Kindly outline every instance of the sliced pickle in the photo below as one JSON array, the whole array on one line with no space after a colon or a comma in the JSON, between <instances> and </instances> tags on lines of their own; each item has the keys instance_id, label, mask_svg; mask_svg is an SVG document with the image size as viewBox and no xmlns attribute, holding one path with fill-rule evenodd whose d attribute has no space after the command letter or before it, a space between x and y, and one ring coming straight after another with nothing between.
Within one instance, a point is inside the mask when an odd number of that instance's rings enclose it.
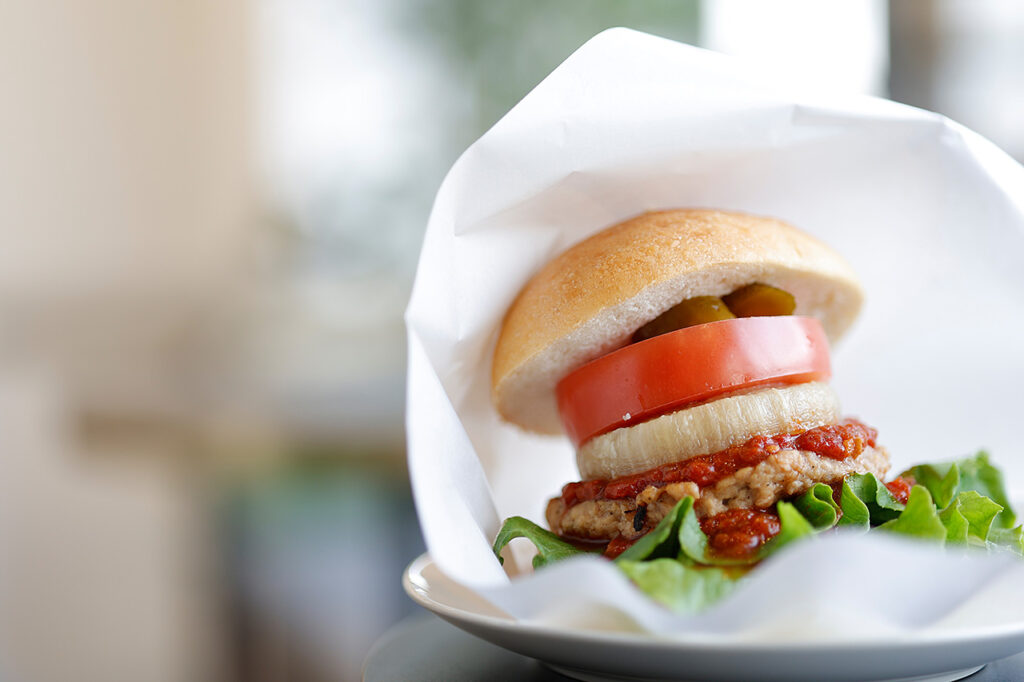
<instances>
[{"instance_id":1,"label":"sliced pickle","mask_svg":"<svg viewBox=\"0 0 1024 682\"><path fill-rule=\"evenodd\" d=\"M723 302L721 298L710 296L701 296L685 300L643 326L634 333L633 341L637 342L686 327L697 325L720 320L731 319L736 317Z\"/></svg>"},{"instance_id":2,"label":"sliced pickle","mask_svg":"<svg viewBox=\"0 0 1024 682\"><path fill-rule=\"evenodd\" d=\"M796 306L794 297L786 291L761 283L753 283L724 296L722 300L736 317L778 316L791 315Z\"/></svg>"}]
</instances>

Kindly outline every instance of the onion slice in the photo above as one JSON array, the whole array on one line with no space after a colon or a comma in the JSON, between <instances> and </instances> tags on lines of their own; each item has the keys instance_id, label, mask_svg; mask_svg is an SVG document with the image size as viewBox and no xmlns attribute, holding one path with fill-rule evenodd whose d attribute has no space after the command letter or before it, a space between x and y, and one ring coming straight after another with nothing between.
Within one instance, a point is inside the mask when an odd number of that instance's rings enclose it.
<instances>
[{"instance_id":1,"label":"onion slice","mask_svg":"<svg viewBox=\"0 0 1024 682\"><path fill-rule=\"evenodd\" d=\"M577 463L583 480L608 479L640 472L666 464L720 451L742 443L754 436L799 432L836 422L840 416L839 400L832 388L824 382L809 382L780 388L768 388L729 396L661 416L634 426L621 428L593 438L582 445L577 452Z\"/></svg>"}]
</instances>

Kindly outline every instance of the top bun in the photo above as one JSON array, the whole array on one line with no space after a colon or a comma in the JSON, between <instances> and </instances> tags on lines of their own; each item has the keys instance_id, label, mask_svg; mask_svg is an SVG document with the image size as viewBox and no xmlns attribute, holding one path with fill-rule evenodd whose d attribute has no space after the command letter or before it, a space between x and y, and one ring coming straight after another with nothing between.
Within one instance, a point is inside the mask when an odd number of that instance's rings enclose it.
<instances>
[{"instance_id":1,"label":"top bun","mask_svg":"<svg viewBox=\"0 0 1024 682\"><path fill-rule=\"evenodd\" d=\"M760 282L788 291L796 298L795 314L819 318L831 342L837 340L853 322L862 304L862 291L850 266L829 247L784 222L770 218L713 210L673 210L646 213L592 235L552 260L523 287L504 318L495 350L492 371L492 399L502 417L536 433L561 433L554 388L559 380L581 365L627 344L635 330L682 301L695 296L723 296L749 283Z\"/></svg>"}]
</instances>

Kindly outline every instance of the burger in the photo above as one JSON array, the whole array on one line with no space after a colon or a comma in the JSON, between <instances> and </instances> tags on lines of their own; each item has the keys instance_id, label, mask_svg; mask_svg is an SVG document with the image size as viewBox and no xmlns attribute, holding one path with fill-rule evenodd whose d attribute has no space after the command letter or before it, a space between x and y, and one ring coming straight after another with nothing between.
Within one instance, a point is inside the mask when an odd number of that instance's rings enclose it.
<instances>
[{"instance_id":1,"label":"burger","mask_svg":"<svg viewBox=\"0 0 1024 682\"><path fill-rule=\"evenodd\" d=\"M733 559L755 556L782 528L776 503L804 495L819 485L829 486L839 501L843 480L866 474L883 481L891 462L873 427L843 415L830 381L830 346L847 332L862 306L863 294L851 267L828 246L780 220L728 211L687 209L649 212L599 232L557 256L526 283L503 318L492 362L492 401L502 418L534 433L567 435L575 448L580 480L570 482L548 502L545 515L550 531L571 545L616 557L658 526L685 499L707 537L709 554ZM884 485L896 504L906 504L913 481L901 478Z\"/></svg>"}]
</instances>

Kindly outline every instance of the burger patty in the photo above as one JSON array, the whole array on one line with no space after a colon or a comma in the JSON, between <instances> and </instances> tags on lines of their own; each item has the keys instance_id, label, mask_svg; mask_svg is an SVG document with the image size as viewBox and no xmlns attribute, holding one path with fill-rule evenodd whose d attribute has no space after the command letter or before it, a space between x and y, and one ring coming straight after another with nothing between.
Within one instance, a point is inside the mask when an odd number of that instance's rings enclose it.
<instances>
[{"instance_id":1,"label":"burger patty","mask_svg":"<svg viewBox=\"0 0 1024 682\"><path fill-rule=\"evenodd\" d=\"M667 515L679 500L687 496L695 497L695 510L700 518L713 516L729 509L768 508L780 500L801 494L817 483L835 484L852 473L872 473L880 478L884 477L890 465L888 452L883 447L867 447L855 458L835 459L804 450L785 449L771 455L756 465L744 468L702 489L690 481L671 483L661 486L648 486L634 498L585 500L568 507L560 496L549 501L546 513L547 521L552 531L561 536L589 540L610 540L618 537L633 539L645 534Z\"/></svg>"}]
</instances>

